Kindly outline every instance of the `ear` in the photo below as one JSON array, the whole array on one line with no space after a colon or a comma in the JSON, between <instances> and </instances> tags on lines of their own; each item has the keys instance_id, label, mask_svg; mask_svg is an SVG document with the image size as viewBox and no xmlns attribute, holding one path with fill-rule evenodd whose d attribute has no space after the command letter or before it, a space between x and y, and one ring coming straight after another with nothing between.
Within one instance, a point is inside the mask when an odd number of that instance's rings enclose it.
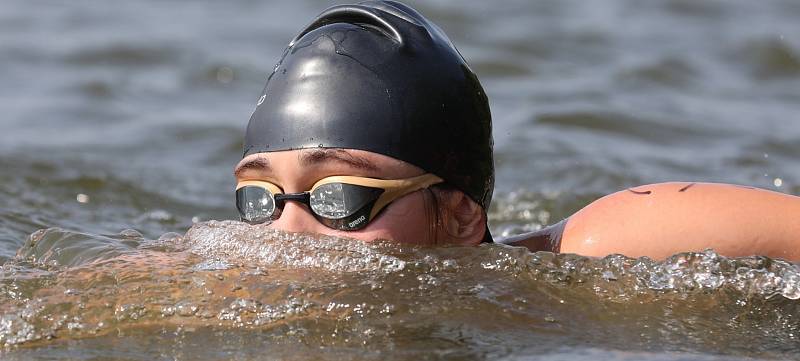
<instances>
[{"instance_id":1,"label":"ear","mask_svg":"<svg viewBox=\"0 0 800 361\"><path fill-rule=\"evenodd\" d=\"M486 218L483 208L476 203L462 192L455 190L445 192L443 199L441 214L442 227L439 239L444 240L447 244L470 245L476 245L480 243L483 238L485 230Z\"/></svg>"}]
</instances>

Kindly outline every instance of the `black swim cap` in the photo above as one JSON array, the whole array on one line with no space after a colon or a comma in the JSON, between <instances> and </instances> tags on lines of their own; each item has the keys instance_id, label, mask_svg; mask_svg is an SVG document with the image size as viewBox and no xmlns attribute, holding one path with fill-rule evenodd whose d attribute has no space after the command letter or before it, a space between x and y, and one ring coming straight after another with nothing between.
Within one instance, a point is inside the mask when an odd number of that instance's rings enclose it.
<instances>
[{"instance_id":1,"label":"black swim cap","mask_svg":"<svg viewBox=\"0 0 800 361\"><path fill-rule=\"evenodd\" d=\"M389 156L417 166L444 179L447 183L464 192L486 210L491 200L494 182L493 149L490 112L486 96L476 76L447 37L437 26L409 7L395 1L368 1L353 5L334 6L324 11L290 43L269 78L248 125L245 139L244 156L256 153L309 148L346 148L364 150Z\"/></svg>"}]
</instances>

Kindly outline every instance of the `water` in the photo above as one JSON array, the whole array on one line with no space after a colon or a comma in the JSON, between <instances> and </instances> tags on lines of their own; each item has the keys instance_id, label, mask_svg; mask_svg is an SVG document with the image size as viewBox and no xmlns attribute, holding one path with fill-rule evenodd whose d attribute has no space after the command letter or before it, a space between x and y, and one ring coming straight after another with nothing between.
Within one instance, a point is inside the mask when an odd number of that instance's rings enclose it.
<instances>
[{"instance_id":1,"label":"water","mask_svg":"<svg viewBox=\"0 0 800 361\"><path fill-rule=\"evenodd\" d=\"M9 1L0 6L0 224L0 304L4 359L52 358L193 359L235 358L452 359L695 359L794 358L798 351L797 266L766 258L726 259L709 254L680 254L662 263L613 257L602 260L529 253L504 247L421 249L245 232L242 225L205 221L234 219L232 166L240 159L243 130L267 75L290 38L329 3L311 0L277 4L248 1L173 3L146 1L112 4ZM484 82L494 116L498 182L489 220L495 234L511 234L557 221L602 195L638 184L671 180L716 181L751 185L793 194L800 194L800 104L800 6L794 1L552 1L488 3L477 1L409 2L444 28Z\"/></svg>"},{"instance_id":2,"label":"water","mask_svg":"<svg viewBox=\"0 0 800 361\"><path fill-rule=\"evenodd\" d=\"M797 319L800 294L800 268L790 263L761 257L726 259L712 252L679 254L662 262L613 256L602 259L528 252L524 249L501 246L425 248L286 234L233 221L196 223L184 236L173 234L151 242L132 231L105 237L53 229L35 233L21 249L16 260L3 266L0 288L4 313L0 322L0 341L6 345L28 344L10 356L23 358L49 355L67 350L76 358L87 358L88 349L108 356L153 359L172 353L188 359L223 357L257 358L264 355L263 344L278 349L271 357L374 359L412 359L424 353L439 358L515 358L533 354L588 359L601 355L628 354L659 351L688 352L767 358L791 356L800 349L800 323Z\"/></svg>"}]
</instances>

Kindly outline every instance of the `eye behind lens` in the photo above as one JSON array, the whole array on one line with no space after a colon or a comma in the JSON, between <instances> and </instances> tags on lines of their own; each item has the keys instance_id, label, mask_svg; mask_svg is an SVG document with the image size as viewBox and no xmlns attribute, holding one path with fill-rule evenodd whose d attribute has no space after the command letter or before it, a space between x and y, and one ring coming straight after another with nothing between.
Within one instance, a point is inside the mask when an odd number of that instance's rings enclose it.
<instances>
[{"instance_id":1,"label":"eye behind lens","mask_svg":"<svg viewBox=\"0 0 800 361\"><path fill-rule=\"evenodd\" d=\"M313 213L322 217L334 220L348 218L361 210L368 204L374 204L375 200L383 193L383 189L343 183L330 183L319 186L310 193L310 203Z\"/></svg>"}]
</instances>

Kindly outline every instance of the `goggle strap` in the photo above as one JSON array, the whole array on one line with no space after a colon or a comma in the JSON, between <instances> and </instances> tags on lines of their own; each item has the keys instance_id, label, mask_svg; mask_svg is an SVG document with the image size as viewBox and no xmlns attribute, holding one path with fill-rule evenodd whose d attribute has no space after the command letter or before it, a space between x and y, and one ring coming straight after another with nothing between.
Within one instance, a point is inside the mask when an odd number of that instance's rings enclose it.
<instances>
[{"instance_id":1,"label":"goggle strap","mask_svg":"<svg viewBox=\"0 0 800 361\"><path fill-rule=\"evenodd\" d=\"M245 180L247 181L242 181L237 184L236 189L237 190L246 186L255 186L264 188L271 192L273 195L283 193L283 191L274 184L269 182L254 180Z\"/></svg>"},{"instance_id":2,"label":"goggle strap","mask_svg":"<svg viewBox=\"0 0 800 361\"><path fill-rule=\"evenodd\" d=\"M430 186L444 181L440 178L432 174L426 174L424 175L404 180L386 182L397 182L396 184L388 187L384 186L385 191L376 201L370 214L370 219L372 219L387 205L393 201L405 195L416 191L422 189L430 187Z\"/></svg>"}]
</instances>

